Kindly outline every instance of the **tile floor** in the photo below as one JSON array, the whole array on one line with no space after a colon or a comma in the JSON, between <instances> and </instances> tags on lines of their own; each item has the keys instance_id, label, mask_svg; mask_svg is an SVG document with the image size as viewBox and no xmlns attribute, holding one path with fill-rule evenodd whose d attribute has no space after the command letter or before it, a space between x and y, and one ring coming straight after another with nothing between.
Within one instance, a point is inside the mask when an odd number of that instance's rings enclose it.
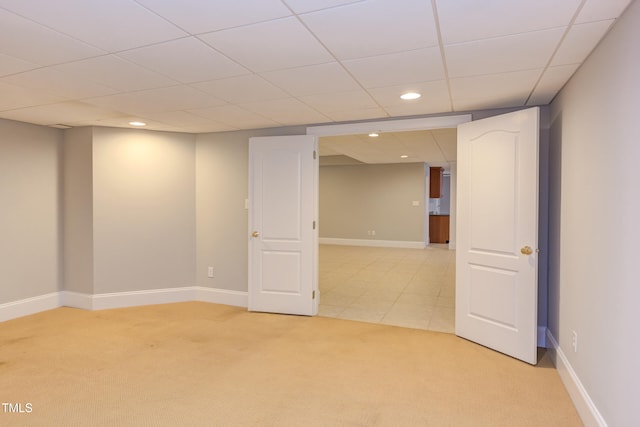
<instances>
[{"instance_id":1,"label":"tile floor","mask_svg":"<svg viewBox=\"0 0 640 427\"><path fill-rule=\"evenodd\" d=\"M455 251L449 250L446 245L433 245L424 249L414 249L320 245L319 279L320 297L319 315L323 316L437 331L454 333L455 281Z\"/></svg>"}]
</instances>

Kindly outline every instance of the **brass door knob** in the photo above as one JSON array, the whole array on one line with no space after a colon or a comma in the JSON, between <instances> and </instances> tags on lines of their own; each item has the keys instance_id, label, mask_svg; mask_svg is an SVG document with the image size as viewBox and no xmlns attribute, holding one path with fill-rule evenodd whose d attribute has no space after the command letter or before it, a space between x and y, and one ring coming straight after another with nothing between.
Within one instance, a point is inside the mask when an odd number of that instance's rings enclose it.
<instances>
[{"instance_id":1,"label":"brass door knob","mask_svg":"<svg viewBox=\"0 0 640 427\"><path fill-rule=\"evenodd\" d=\"M525 246L521 248L521 253L524 255L531 255L533 252L532 248L529 246Z\"/></svg>"},{"instance_id":2,"label":"brass door knob","mask_svg":"<svg viewBox=\"0 0 640 427\"><path fill-rule=\"evenodd\" d=\"M259 237L259 232L257 231L253 231L252 236L252 237L256 238Z\"/></svg>"}]
</instances>

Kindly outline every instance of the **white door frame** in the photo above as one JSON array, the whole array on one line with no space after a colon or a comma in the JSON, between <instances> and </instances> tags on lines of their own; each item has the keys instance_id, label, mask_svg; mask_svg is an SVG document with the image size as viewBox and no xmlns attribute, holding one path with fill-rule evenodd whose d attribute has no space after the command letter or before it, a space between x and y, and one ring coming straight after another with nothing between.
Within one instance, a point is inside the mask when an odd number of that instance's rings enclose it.
<instances>
[{"instance_id":1,"label":"white door frame","mask_svg":"<svg viewBox=\"0 0 640 427\"><path fill-rule=\"evenodd\" d=\"M336 136L369 133L373 131L386 132L394 132L424 130L452 128L456 128L460 124L472 121L472 114L461 114L435 117L391 120L364 122L352 123L333 125L323 125L307 127L307 135L326 136Z\"/></svg>"}]
</instances>

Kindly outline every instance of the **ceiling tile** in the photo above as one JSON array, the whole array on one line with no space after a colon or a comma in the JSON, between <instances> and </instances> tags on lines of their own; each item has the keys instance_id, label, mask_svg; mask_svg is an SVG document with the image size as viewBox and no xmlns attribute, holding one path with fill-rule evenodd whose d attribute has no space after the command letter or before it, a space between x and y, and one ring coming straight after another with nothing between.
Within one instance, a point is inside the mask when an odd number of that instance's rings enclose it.
<instances>
[{"instance_id":1,"label":"ceiling tile","mask_svg":"<svg viewBox=\"0 0 640 427\"><path fill-rule=\"evenodd\" d=\"M81 78L87 78L93 81L113 88L120 91L132 91L156 88L176 85L178 82L125 60L115 55L107 55L57 66L56 65L55 69L64 73Z\"/></svg>"},{"instance_id":2,"label":"ceiling tile","mask_svg":"<svg viewBox=\"0 0 640 427\"><path fill-rule=\"evenodd\" d=\"M374 149L366 143L357 138L350 137L343 140L336 137L329 139L322 137L322 144L325 152L328 151L332 151L335 153L340 153L360 161L367 163L374 163L377 159L377 150Z\"/></svg>"},{"instance_id":3,"label":"ceiling tile","mask_svg":"<svg viewBox=\"0 0 640 427\"><path fill-rule=\"evenodd\" d=\"M613 20L602 21L577 25L573 25L569 30L553 59L551 63L552 66L582 63L597 44L600 39L604 36L612 24Z\"/></svg>"},{"instance_id":4,"label":"ceiling tile","mask_svg":"<svg viewBox=\"0 0 640 427\"><path fill-rule=\"evenodd\" d=\"M63 101L65 100L60 97L44 91L30 88L25 88L0 81L0 92L3 96L0 96L0 111L15 109L34 106L42 104L48 104Z\"/></svg>"},{"instance_id":5,"label":"ceiling tile","mask_svg":"<svg viewBox=\"0 0 640 427\"><path fill-rule=\"evenodd\" d=\"M197 82L247 74L248 70L216 51L200 40L193 37L181 39L123 52L118 55L139 65L184 83Z\"/></svg>"},{"instance_id":6,"label":"ceiling tile","mask_svg":"<svg viewBox=\"0 0 640 427\"><path fill-rule=\"evenodd\" d=\"M85 79L62 72L50 67L47 67L18 74L4 78L3 81L16 85L44 91L48 91L62 98L69 99L79 99L113 94L117 91L112 88L89 81Z\"/></svg>"},{"instance_id":7,"label":"ceiling tile","mask_svg":"<svg viewBox=\"0 0 640 427\"><path fill-rule=\"evenodd\" d=\"M564 32L564 27L555 29L532 32L445 46L445 52L449 76L453 78L523 70L545 67L551 58Z\"/></svg>"},{"instance_id":8,"label":"ceiling tile","mask_svg":"<svg viewBox=\"0 0 640 427\"><path fill-rule=\"evenodd\" d=\"M280 124L304 124L321 123L329 121L327 117L306 105L300 101L292 98L244 104L240 106Z\"/></svg>"},{"instance_id":9,"label":"ceiling tile","mask_svg":"<svg viewBox=\"0 0 640 427\"><path fill-rule=\"evenodd\" d=\"M362 90L357 91L353 91L337 93L325 93L300 97L298 99L315 109L325 114L333 112L344 111L370 109L378 108L378 106L371 96Z\"/></svg>"},{"instance_id":10,"label":"ceiling tile","mask_svg":"<svg viewBox=\"0 0 640 427\"><path fill-rule=\"evenodd\" d=\"M347 73L341 65L336 62L328 63L275 71L261 74L264 78L281 88L293 96L299 96L315 94L340 92L357 90L361 88L356 81Z\"/></svg>"},{"instance_id":11,"label":"ceiling tile","mask_svg":"<svg viewBox=\"0 0 640 427\"><path fill-rule=\"evenodd\" d=\"M224 124L211 121L210 123L203 125L198 125L190 126L188 130L191 133L200 134L220 132L234 131L239 129Z\"/></svg>"},{"instance_id":12,"label":"ceiling tile","mask_svg":"<svg viewBox=\"0 0 640 427\"><path fill-rule=\"evenodd\" d=\"M381 133L379 137L373 139L365 135L352 135L323 137L319 139L320 155L345 155L366 163L426 162L432 165L439 165L448 166L448 162L455 161L457 140L455 128L445 130L417 131ZM401 159L400 155L408 155L408 159Z\"/></svg>"},{"instance_id":13,"label":"ceiling tile","mask_svg":"<svg viewBox=\"0 0 640 427\"><path fill-rule=\"evenodd\" d=\"M327 116L332 120L336 122L355 121L378 119L388 118L390 116L381 108L373 108L371 109L364 109L344 111L338 111L323 113Z\"/></svg>"},{"instance_id":14,"label":"ceiling tile","mask_svg":"<svg viewBox=\"0 0 640 427\"><path fill-rule=\"evenodd\" d=\"M281 89L257 75L248 75L192 84L192 86L211 94L230 103L246 103L286 98L290 96Z\"/></svg>"},{"instance_id":15,"label":"ceiling tile","mask_svg":"<svg viewBox=\"0 0 640 427\"><path fill-rule=\"evenodd\" d=\"M172 87L160 88L87 99L86 102L100 106L113 108L117 110L134 114L141 114L155 112L184 110L214 106L225 104L224 102L212 96L193 88L186 86L174 86Z\"/></svg>"},{"instance_id":16,"label":"ceiling tile","mask_svg":"<svg viewBox=\"0 0 640 427\"><path fill-rule=\"evenodd\" d=\"M356 3L363 0L283 0L294 12L299 14L344 5L352 3Z\"/></svg>"},{"instance_id":17,"label":"ceiling tile","mask_svg":"<svg viewBox=\"0 0 640 427\"><path fill-rule=\"evenodd\" d=\"M128 127L126 118L145 118L149 129L195 132L375 119L490 108L518 107L549 103L627 5L629 0L366 0L58 0L0 0L0 107L15 120L40 121L74 116L76 124ZM424 94L421 99L409 102L399 100L400 93L411 90ZM59 114L49 103L60 106ZM440 41L435 28L441 29ZM380 146L379 153L390 147Z\"/></svg>"},{"instance_id":18,"label":"ceiling tile","mask_svg":"<svg viewBox=\"0 0 640 427\"><path fill-rule=\"evenodd\" d=\"M437 80L439 81L423 82L394 86L390 86L368 89L368 91L379 104L384 107L388 107L418 104L432 104L440 106L444 106L446 111L450 110L451 106L448 86L446 80ZM415 100L408 101L400 98L402 94L409 92L417 92L423 96Z\"/></svg>"},{"instance_id":19,"label":"ceiling tile","mask_svg":"<svg viewBox=\"0 0 640 427\"><path fill-rule=\"evenodd\" d=\"M441 162L446 161L443 153L430 132L418 131L414 132L406 132L393 134L401 143L405 148L408 153L412 153L419 158L424 159L429 159L430 162Z\"/></svg>"},{"instance_id":20,"label":"ceiling tile","mask_svg":"<svg viewBox=\"0 0 640 427\"><path fill-rule=\"evenodd\" d=\"M118 115L117 113L80 102L72 101L43 105L4 112L3 115L5 118L44 125L63 124L71 124L79 121L90 120L94 120L102 118L110 118Z\"/></svg>"},{"instance_id":21,"label":"ceiling tile","mask_svg":"<svg viewBox=\"0 0 640 427\"><path fill-rule=\"evenodd\" d=\"M593 22L603 20L614 19L621 15L622 13L631 2L631 0L608 0L604 1L600 0L586 0L585 4L581 10L575 22L577 24L588 22Z\"/></svg>"},{"instance_id":22,"label":"ceiling tile","mask_svg":"<svg viewBox=\"0 0 640 427\"><path fill-rule=\"evenodd\" d=\"M279 0L244 0L240 1L218 0L182 0L178 1L166 0L137 0L137 2L152 10L192 34L197 34L214 31L266 21L291 15L290 10Z\"/></svg>"},{"instance_id":23,"label":"ceiling tile","mask_svg":"<svg viewBox=\"0 0 640 427\"><path fill-rule=\"evenodd\" d=\"M251 129L277 126L277 123L260 115L234 105L225 105L223 106L190 110L192 113L238 129Z\"/></svg>"},{"instance_id":24,"label":"ceiling tile","mask_svg":"<svg viewBox=\"0 0 640 427\"><path fill-rule=\"evenodd\" d=\"M191 113L186 111L165 111L163 112L158 112L148 113L141 119L149 119L167 124L172 126L185 127L204 125L210 122L211 120Z\"/></svg>"},{"instance_id":25,"label":"ceiling tile","mask_svg":"<svg viewBox=\"0 0 640 427\"><path fill-rule=\"evenodd\" d=\"M258 24L210 33L199 36L205 42L234 60L255 72L261 72L329 62L333 59L317 40L312 36L296 18L285 18Z\"/></svg>"},{"instance_id":26,"label":"ceiling tile","mask_svg":"<svg viewBox=\"0 0 640 427\"><path fill-rule=\"evenodd\" d=\"M123 116L118 118L106 119L88 122L77 122L72 124L75 126L101 126L125 128L136 129L140 129L129 124L130 121L144 121L147 125L144 129L149 129L179 132L197 133L214 132L238 130L227 125L209 120L205 123L179 124L172 123L171 120L167 121L161 120L154 120L144 116Z\"/></svg>"},{"instance_id":27,"label":"ceiling tile","mask_svg":"<svg viewBox=\"0 0 640 427\"><path fill-rule=\"evenodd\" d=\"M451 79L451 87L454 111L468 111L478 109L503 108L518 106L522 106L532 91L540 75L543 70L528 70L515 72Z\"/></svg>"},{"instance_id":28,"label":"ceiling tile","mask_svg":"<svg viewBox=\"0 0 640 427\"><path fill-rule=\"evenodd\" d=\"M564 85L579 67L579 64L571 64L573 65L568 65L552 67L547 68L541 78L526 105L545 105L551 102L557 93Z\"/></svg>"},{"instance_id":29,"label":"ceiling tile","mask_svg":"<svg viewBox=\"0 0 640 427\"><path fill-rule=\"evenodd\" d=\"M17 58L7 55L0 53L0 77L22 72L32 69L39 68L40 66L36 64Z\"/></svg>"},{"instance_id":30,"label":"ceiling tile","mask_svg":"<svg viewBox=\"0 0 640 427\"><path fill-rule=\"evenodd\" d=\"M440 49L436 48L419 49L411 51L352 60L343 61L344 65L365 88L374 88L395 85L400 82L411 83L445 79Z\"/></svg>"},{"instance_id":31,"label":"ceiling tile","mask_svg":"<svg viewBox=\"0 0 640 427\"><path fill-rule=\"evenodd\" d=\"M74 126L100 126L109 127L126 128L138 130L151 129L163 131L171 131L184 132L185 130L178 127L163 123L150 120L137 115L133 116L124 115L118 117L87 121L79 121L71 124ZM128 124L132 121L144 121L147 125L144 129Z\"/></svg>"},{"instance_id":32,"label":"ceiling tile","mask_svg":"<svg viewBox=\"0 0 640 427\"><path fill-rule=\"evenodd\" d=\"M450 162L456 161L457 157L457 129L449 129L435 130L431 132L438 145L443 153L446 160Z\"/></svg>"},{"instance_id":33,"label":"ceiling tile","mask_svg":"<svg viewBox=\"0 0 640 427\"><path fill-rule=\"evenodd\" d=\"M54 1L42 0L25 1L21 0L0 0L0 6L24 16L28 16L32 20L51 28L109 52L113 52L165 41L185 36L184 32L174 25L133 1L127 0L58 0Z\"/></svg>"},{"instance_id":34,"label":"ceiling tile","mask_svg":"<svg viewBox=\"0 0 640 427\"><path fill-rule=\"evenodd\" d=\"M443 112L451 112L452 109L448 100L439 103L431 101L431 102L410 103L384 107L389 116L394 117L411 116L418 115L433 114Z\"/></svg>"},{"instance_id":35,"label":"ceiling tile","mask_svg":"<svg viewBox=\"0 0 640 427\"><path fill-rule=\"evenodd\" d=\"M48 65L76 60L104 54L102 50L96 48L16 15L0 8L0 52L38 65Z\"/></svg>"},{"instance_id":36,"label":"ceiling tile","mask_svg":"<svg viewBox=\"0 0 640 427\"><path fill-rule=\"evenodd\" d=\"M438 45L437 33L430 2L422 0L372 0L301 15L301 19L309 28L338 59L352 59L436 46Z\"/></svg>"},{"instance_id":37,"label":"ceiling tile","mask_svg":"<svg viewBox=\"0 0 640 427\"><path fill-rule=\"evenodd\" d=\"M547 0L525 1L503 0L480 1L474 0L437 0L436 2L442 37L444 44L450 44L546 29L567 26L580 5L581 0Z\"/></svg>"}]
</instances>

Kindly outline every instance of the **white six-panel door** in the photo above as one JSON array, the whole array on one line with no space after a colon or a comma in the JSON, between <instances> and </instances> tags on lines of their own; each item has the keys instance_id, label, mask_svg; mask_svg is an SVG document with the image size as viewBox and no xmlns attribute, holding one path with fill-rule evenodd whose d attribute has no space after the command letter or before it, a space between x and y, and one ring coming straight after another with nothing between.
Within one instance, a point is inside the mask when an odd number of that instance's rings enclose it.
<instances>
[{"instance_id":1,"label":"white six-panel door","mask_svg":"<svg viewBox=\"0 0 640 427\"><path fill-rule=\"evenodd\" d=\"M458 126L457 201L456 305L456 334L460 336L532 364L537 363L538 177L539 108L533 108L463 124Z\"/></svg>"},{"instance_id":2,"label":"white six-panel door","mask_svg":"<svg viewBox=\"0 0 640 427\"><path fill-rule=\"evenodd\" d=\"M296 136L250 138L249 147L249 310L254 311L306 315L316 315L318 310L317 250L318 175L317 136Z\"/></svg>"}]
</instances>

